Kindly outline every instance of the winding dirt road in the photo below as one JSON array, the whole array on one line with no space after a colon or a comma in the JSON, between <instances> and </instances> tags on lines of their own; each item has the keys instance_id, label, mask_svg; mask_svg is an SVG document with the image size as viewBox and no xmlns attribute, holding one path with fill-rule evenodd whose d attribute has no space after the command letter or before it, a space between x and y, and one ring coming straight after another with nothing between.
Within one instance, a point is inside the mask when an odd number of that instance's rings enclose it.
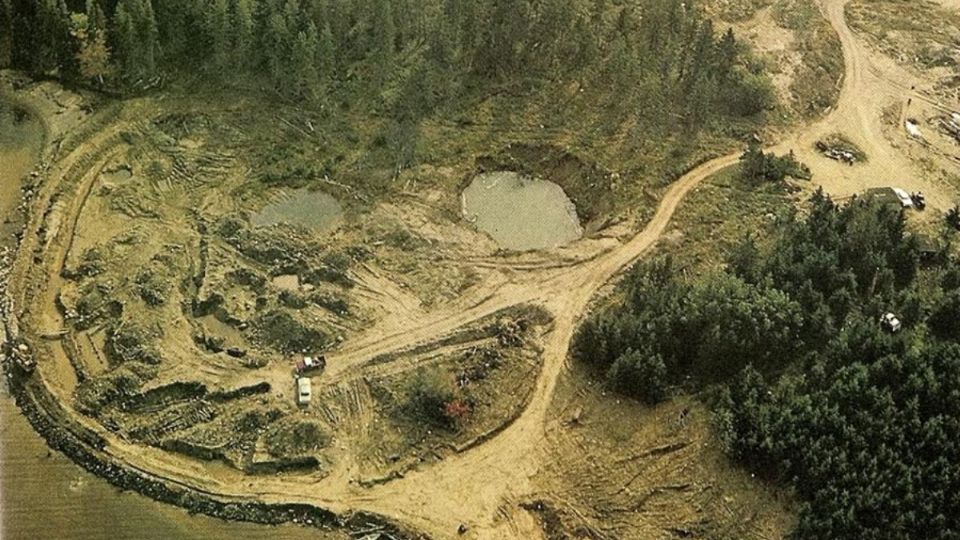
<instances>
[{"instance_id":1,"label":"winding dirt road","mask_svg":"<svg viewBox=\"0 0 960 540\"><path fill-rule=\"evenodd\" d=\"M349 474L339 472L326 477L259 477L254 484L240 472L210 475L203 465L178 455L136 445L111 434L92 421L76 413L77 421L102 435L109 443L104 452L114 460L146 475L183 485L224 499L308 503L340 512L359 510L377 513L437 538L455 537L460 522L469 525L468 538L529 539L543 535L535 519L519 506L537 491L531 480L545 460L544 440L549 406L568 357L568 347L580 317L601 288L651 250L663 234L677 208L692 189L717 172L738 162L739 153L711 160L689 172L668 189L648 227L625 242L614 242L600 256L575 264L553 267L517 267L512 279L486 298L466 298L437 312L425 313L402 330L387 335L373 332L349 344L346 351L330 359L330 377L346 376L362 370L365 359L428 343L505 308L521 304L539 304L554 314L555 322L543 351L543 367L530 403L521 416L499 435L469 450L411 472L397 480L367 489L351 482ZM816 180L831 193L842 197L869 187L896 184L911 190L924 190L933 209L951 205L956 193L947 186L931 185L915 174L914 166L885 138L881 112L886 107L908 97L903 88L911 88L913 78L886 58L877 57L856 39L844 21L845 0L822 0L823 12L840 36L845 60L845 81L839 104L827 117L772 148L777 152L792 149L812 168ZM37 333L60 326L55 303L58 279L82 199L67 205L67 213L54 233L60 241L48 241L44 258L49 263L43 310L26 317L28 323L40 326ZM867 164L852 169L817 156L811 147L821 136L840 131L860 145L871 158ZM70 403L56 379L65 357L55 350L55 358L41 363L38 373L49 390ZM82 196L97 175L83 175L73 192ZM53 173L66 174L80 157L67 156ZM41 238L33 233L30 248L42 248ZM114 140L103 135L98 141L105 145ZM41 222L34 222L31 230L40 230ZM52 201L52 192L43 200Z\"/></svg>"}]
</instances>

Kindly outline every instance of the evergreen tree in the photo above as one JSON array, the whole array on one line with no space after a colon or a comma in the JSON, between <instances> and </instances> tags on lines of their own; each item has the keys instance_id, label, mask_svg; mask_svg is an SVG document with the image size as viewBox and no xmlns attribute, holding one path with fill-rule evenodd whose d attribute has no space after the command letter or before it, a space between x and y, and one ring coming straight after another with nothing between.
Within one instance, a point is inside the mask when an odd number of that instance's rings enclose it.
<instances>
[{"instance_id":1,"label":"evergreen tree","mask_svg":"<svg viewBox=\"0 0 960 540\"><path fill-rule=\"evenodd\" d=\"M379 87L385 83L391 69L395 51L396 29L391 0L375 0L372 13L371 31L373 35L372 53L374 61L373 72L375 84Z\"/></svg>"},{"instance_id":2,"label":"evergreen tree","mask_svg":"<svg viewBox=\"0 0 960 540\"><path fill-rule=\"evenodd\" d=\"M317 96L320 84L320 77L317 67L318 63L317 59L319 48L319 36L315 25L311 21L307 26L306 31L299 32L295 41L293 49L291 71L296 77L296 92L300 97L312 99Z\"/></svg>"},{"instance_id":3,"label":"evergreen tree","mask_svg":"<svg viewBox=\"0 0 960 540\"><path fill-rule=\"evenodd\" d=\"M0 68L5 68L10 66L13 59L14 37L14 28L13 9L11 0L0 0Z\"/></svg>"},{"instance_id":4,"label":"evergreen tree","mask_svg":"<svg viewBox=\"0 0 960 540\"><path fill-rule=\"evenodd\" d=\"M233 38L232 43L232 63L235 70L242 70L251 66L254 53L256 24L255 17L255 0L233 0L232 21Z\"/></svg>"},{"instance_id":5,"label":"evergreen tree","mask_svg":"<svg viewBox=\"0 0 960 540\"><path fill-rule=\"evenodd\" d=\"M332 29L329 23L325 23L322 34L321 34L318 53L318 67L322 79L328 83L336 79L337 73L336 51L334 38Z\"/></svg>"},{"instance_id":6,"label":"evergreen tree","mask_svg":"<svg viewBox=\"0 0 960 540\"><path fill-rule=\"evenodd\" d=\"M117 4L113 19L114 37L113 41L116 45L117 53L120 60L120 67L123 77L129 79L136 77L140 69L140 46L133 16L130 10L130 5L133 0L120 0Z\"/></svg>"},{"instance_id":7,"label":"evergreen tree","mask_svg":"<svg viewBox=\"0 0 960 540\"><path fill-rule=\"evenodd\" d=\"M208 23L208 31L211 40L212 56L213 65L217 70L226 71L232 60L233 44L229 0L214 0L207 5Z\"/></svg>"}]
</instances>

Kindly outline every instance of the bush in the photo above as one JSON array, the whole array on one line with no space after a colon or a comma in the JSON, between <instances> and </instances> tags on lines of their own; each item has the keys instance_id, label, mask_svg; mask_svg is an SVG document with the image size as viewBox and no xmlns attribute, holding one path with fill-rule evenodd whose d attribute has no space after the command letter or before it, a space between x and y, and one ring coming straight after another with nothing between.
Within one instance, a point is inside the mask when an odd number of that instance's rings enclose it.
<instances>
[{"instance_id":1,"label":"bush","mask_svg":"<svg viewBox=\"0 0 960 540\"><path fill-rule=\"evenodd\" d=\"M795 158L792 152L785 156L777 156L771 153L764 153L758 144L752 143L740 158L740 173L744 179L752 181L763 181L778 182L782 181L788 176L804 179L810 179L809 170Z\"/></svg>"},{"instance_id":2,"label":"bush","mask_svg":"<svg viewBox=\"0 0 960 540\"><path fill-rule=\"evenodd\" d=\"M448 406L455 401L452 382L445 381L441 373L436 371L419 370L405 391L405 399L404 410L413 420L424 423L430 426L446 429L452 429L456 427L456 419L448 414Z\"/></svg>"},{"instance_id":3,"label":"bush","mask_svg":"<svg viewBox=\"0 0 960 540\"><path fill-rule=\"evenodd\" d=\"M607 380L616 389L624 394L636 397L649 404L657 404L667 396L667 369L663 359L659 354L648 352L641 352L629 349L615 360L607 372Z\"/></svg>"}]
</instances>

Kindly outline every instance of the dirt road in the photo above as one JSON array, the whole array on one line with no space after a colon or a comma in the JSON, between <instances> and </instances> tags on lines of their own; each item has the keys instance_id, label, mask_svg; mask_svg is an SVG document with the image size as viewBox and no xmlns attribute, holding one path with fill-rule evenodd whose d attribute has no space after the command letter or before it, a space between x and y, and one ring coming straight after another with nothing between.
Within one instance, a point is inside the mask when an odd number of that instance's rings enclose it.
<instances>
[{"instance_id":1,"label":"dirt road","mask_svg":"<svg viewBox=\"0 0 960 540\"><path fill-rule=\"evenodd\" d=\"M718 158L693 169L669 188L647 228L624 242L614 242L599 255L575 264L551 266L518 266L509 282L496 284L434 312L424 313L408 309L409 322L403 329L390 332L374 329L345 346L343 351L331 358L329 375L334 378L362 372L367 359L429 343L500 310L520 304L538 304L552 312L556 320L544 348L544 363L533 397L523 414L499 435L467 451L413 471L402 478L370 488L361 487L340 470L324 479L292 476L259 478L255 484L239 472L211 472L204 466L179 455L133 444L108 432L89 419L77 418L86 426L99 432L109 443L105 451L114 460L153 476L226 498L314 504L337 511L363 510L380 514L439 538L456 537L459 523L469 526L468 538L527 539L542 535L535 519L520 507L536 491L531 481L543 462L547 415L557 382L564 370L570 341L592 298L617 275L650 251L664 232L678 206L695 186L724 168L736 164L739 154ZM823 11L841 38L845 61L844 87L837 107L825 118L773 147L779 153L791 149L814 170L815 182L837 196L845 196L868 187L894 185L926 193L932 208L946 208L957 194L950 187L926 183L911 164L886 137L882 113L885 108L907 98L913 77L859 43L844 21L844 0L823 0ZM33 321L56 325L55 288L76 220L70 219L82 203L66 207L68 218L61 221L46 253L48 280L42 311ZM824 159L813 151L813 143L824 135L841 132L867 151L869 163L852 168ZM68 402L55 370L42 365L39 372L50 389ZM96 174L81 175L75 194L86 193ZM95 139L104 148L93 148L94 155L105 155L111 133ZM80 158L69 157L64 163L67 168Z\"/></svg>"}]
</instances>

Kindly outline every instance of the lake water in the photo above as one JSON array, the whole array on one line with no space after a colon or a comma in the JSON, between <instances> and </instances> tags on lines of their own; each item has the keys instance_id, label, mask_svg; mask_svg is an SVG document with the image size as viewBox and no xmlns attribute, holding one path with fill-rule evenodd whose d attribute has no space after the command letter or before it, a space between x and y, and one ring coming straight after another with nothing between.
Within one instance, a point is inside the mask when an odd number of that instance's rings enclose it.
<instances>
[{"instance_id":1,"label":"lake water","mask_svg":"<svg viewBox=\"0 0 960 540\"><path fill-rule=\"evenodd\" d=\"M335 198L324 192L299 189L285 193L259 211L252 218L252 224L257 227L269 226L281 223L303 227L316 232L321 232L333 229L339 224L343 214L343 210L340 204Z\"/></svg>"},{"instance_id":2,"label":"lake water","mask_svg":"<svg viewBox=\"0 0 960 540\"><path fill-rule=\"evenodd\" d=\"M488 234L503 248L515 250L532 250L556 247L569 243L581 237L583 233L575 208L560 186L548 181L527 178L512 172L497 172L477 176L463 193L463 212L466 219L475 224L478 229Z\"/></svg>"},{"instance_id":3,"label":"lake water","mask_svg":"<svg viewBox=\"0 0 960 540\"><path fill-rule=\"evenodd\" d=\"M0 540L103 540L249 540L260 539L325 540L350 538L345 534L333 534L291 525L275 527L223 521L203 516L192 516L182 509L158 503L146 497L116 489L103 480L84 471L63 455L50 450L21 414L9 394L5 380L0 379ZM0 220L15 208L19 201L20 179L34 167L42 142L42 129L39 123L17 111L0 98ZM0 224L0 246L10 245L7 226Z\"/></svg>"}]
</instances>

